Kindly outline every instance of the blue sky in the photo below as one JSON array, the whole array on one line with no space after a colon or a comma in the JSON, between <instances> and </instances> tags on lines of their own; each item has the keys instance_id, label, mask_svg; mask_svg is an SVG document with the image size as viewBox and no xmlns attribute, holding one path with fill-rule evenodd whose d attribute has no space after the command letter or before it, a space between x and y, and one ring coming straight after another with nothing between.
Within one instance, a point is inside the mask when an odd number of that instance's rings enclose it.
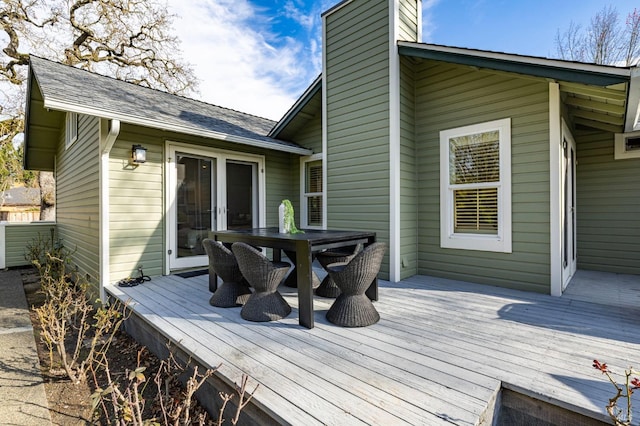
<instances>
[{"instance_id":1,"label":"blue sky","mask_svg":"<svg viewBox=\"0 0 640 426\"><path fill-rule=\"evenodd\" d=\"M195 96L207 102L276 120L280 118L321 71L321 13L340 1L333 0L168 0L170 9L176 16L175 29L182 42L185 59L192 63L201 82L200 93ZM622 19L636 7L640 7L639 1L623 0L610 1L596 0L423 0L423 42L537 56L556 57L555 38L558 29L566 29L571 21L586 26L596 13L609 4L614 4Z\"/></svg>"}]
</instances>

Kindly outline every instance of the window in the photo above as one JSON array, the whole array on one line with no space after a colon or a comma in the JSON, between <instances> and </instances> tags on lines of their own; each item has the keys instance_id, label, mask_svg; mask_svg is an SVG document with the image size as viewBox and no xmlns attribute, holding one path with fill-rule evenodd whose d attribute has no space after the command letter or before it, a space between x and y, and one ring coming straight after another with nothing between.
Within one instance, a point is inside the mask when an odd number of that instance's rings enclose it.
<instances>
[{"instance_id":1,"label":"window","mask_svg":"<svg viewBox=\"0 0 640 426\"><path fill-rule=\"evenodd\" d=\"M302 227L315 228L323 228L323 201L324 197L323 190L323 179L322 160L316 155L301 160L301 169L302 173L301 182L302 187L301 214L301 223Z\"/></svg>"},{"instance_id":2,"label":"window","mask_svg":"<svg viewBox=\"0 0 640 426\"><path fill-rule=\"evenodd\" d=\"M614 158L617 160L631 158L640 158L640 132L632 132L628 133L616 133L614 137Z\"/></svg>"},{"instance_id":3,"label":"window","mask_svg":"<svg viewBox=\"0 0 640 426\"><path fill-rule=\"evenodd\" d=\"M440 131L441 186L441 248L451 248L503 252L511 252L511 187L510 118L453 129Z\"/></svg>"},{"instance_id":4,"label":"window","mask_svg":"<svg viewBox=\"0 0 640 426\"><path fill-rule=\"evenodd\" d=\"M66 127L65 144L65 148L69 148L77 139L78 135L78 114L71 112L67 112L66 117Z\"/></svg>"}]
</instances>

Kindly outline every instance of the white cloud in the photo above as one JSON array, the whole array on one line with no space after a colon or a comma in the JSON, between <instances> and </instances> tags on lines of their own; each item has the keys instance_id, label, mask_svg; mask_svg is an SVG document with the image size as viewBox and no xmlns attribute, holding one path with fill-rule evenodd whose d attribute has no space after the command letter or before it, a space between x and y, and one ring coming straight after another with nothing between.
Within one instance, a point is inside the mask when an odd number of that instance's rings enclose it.
<instances>
[{"instance_id":1,"label":"white cloud","mask_svg":"<svg viewBox=\"0 0 640 426\"><path fill-rule=\"evenodd\" d=\"M434 19L433 12L434 7L439 3L439 0L423 0L422 13L423 20L422 25L422 40L418 40L420 41L428 43L432 41L433 34L437 28L437 25Z\"/></svg>"},{"instance_id":2,"label":"white cloud","mask_svg":"<svg viewBox=\"0 0 640 426\"><path fill-rule=\"evenodd\" d=\"M201 0L195 1L169 0L170 11L178 16L174 22L176 33L182 41L183 54L186 60L193 64L195 72L200 80L200 93L198 97L206 102L276 120L280 119L315 76L309 69L313 66L302 54L305 48L304 41L287 38L279 40L270 27L270 18L246 0Z\"/></svg>"}]
</instances>

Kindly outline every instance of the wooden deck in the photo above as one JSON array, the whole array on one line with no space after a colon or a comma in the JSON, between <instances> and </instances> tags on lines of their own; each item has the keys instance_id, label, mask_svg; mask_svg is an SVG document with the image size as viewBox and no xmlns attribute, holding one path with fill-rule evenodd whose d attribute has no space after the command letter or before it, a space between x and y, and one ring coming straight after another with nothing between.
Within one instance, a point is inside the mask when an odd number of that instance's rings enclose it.
<instances>
[{"instance_id":1,"label":"wooden deck","mask_svg":"<svg viewBox=\"0 0 640 426\"><path fill-rule=\"evenodd\" d=\"M380 300L375 303L382 320L371 327L350 329L337 327L327 322L324 316L332 300L315 297L315 328L309 330L298 325L295 290L283 288L282 293L294 309L287 319L269 323L251 323L240 319L239 308L222 309L209 306L208 275L185 279L175 276L155 277L149 282L131 288L109 287L108 292L122 300L131 300L131 307L138 316L203 363L213 366L222 365L218 373L226 380L238 383L242 373L248 373L251 383L261 383L254 402L278 423L298 425L329 424L339 425L364 424L491 424L492 408L501 386L598 419L607 419L603 409L614 388L591 365L595 357L620 372L634 363L640 367L640 305L585 302L576 284L568 296L554 297L422 276L416 276L396 284L380 281ZM592 275L580 271L577 279L597 282L611 275ZM631 292L640 295L640 283L635 277L637 286ZM600 287L601 297L611 292Z\"/></svg>"}]
</instances>

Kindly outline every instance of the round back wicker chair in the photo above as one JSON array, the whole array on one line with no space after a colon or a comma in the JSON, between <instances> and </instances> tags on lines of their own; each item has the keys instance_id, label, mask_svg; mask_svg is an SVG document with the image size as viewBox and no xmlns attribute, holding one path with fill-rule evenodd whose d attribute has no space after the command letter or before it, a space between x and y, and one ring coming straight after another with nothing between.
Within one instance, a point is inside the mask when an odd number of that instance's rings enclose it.
<instances>
[{"instance_id":1,"label":"round back wicker chair","mask_svg":"<svg viewBox=\"0 0 640 426\"><path fill-rule=\"evenodd\" d=\"M357 255L362 250L363 244L358 244L351 249L347 248L328 250L317 254L318 263L328 272L328 266L337 263L347 263ZM335 283L330 274L327 274L320 284L315 290L315 294L322 297L335 298L341 293L340 289Z\"/></svg>"},{"instance_id":2,"label":"round back wicker chair","mask_svg":"<svg viewBox=\"0 0 640 426\"><path fill-rule=\"evenodd\" d=\"M251 291L241 272L233 252L219 242L211 239L203 239L202 244L209 258L209 274L210 280L213 280L215 275L219 276L223 282L215 291L209 302L212 305L218 307L234 307L244 303L251 293Z\"/></svg>"},{"instance_id":3,"label":"round back wicker chair","mask_svg":"<svg viewBox=\"0 0 640 426\"><path fill-rule=\"evenodd\" d=\"M237 242L232 245L232 250L235 255L242 273L254 290L242 307L241 316L246 320L259 322L277 320L285 317L291 313L291 307L277 290L277 288L284 278L291 265L285 262L272 262L258 250L245 243Z\"/></svg>"},{"instance_id":4,"label":"round back wicker chair","mask_svg":"<svg viewBox=\"0 0 640 426\"><path fill-rule=\"evenodd\" d=\"M372 302L364 293L378 274L386 248L385 243L373 243L360 252L347 263L342 263L329 265L327 269L341 292L332 305L326 315L329 322L345 327L359 327L371 325L379 321L380 317Z\"/></svg>"}]
</instances>

